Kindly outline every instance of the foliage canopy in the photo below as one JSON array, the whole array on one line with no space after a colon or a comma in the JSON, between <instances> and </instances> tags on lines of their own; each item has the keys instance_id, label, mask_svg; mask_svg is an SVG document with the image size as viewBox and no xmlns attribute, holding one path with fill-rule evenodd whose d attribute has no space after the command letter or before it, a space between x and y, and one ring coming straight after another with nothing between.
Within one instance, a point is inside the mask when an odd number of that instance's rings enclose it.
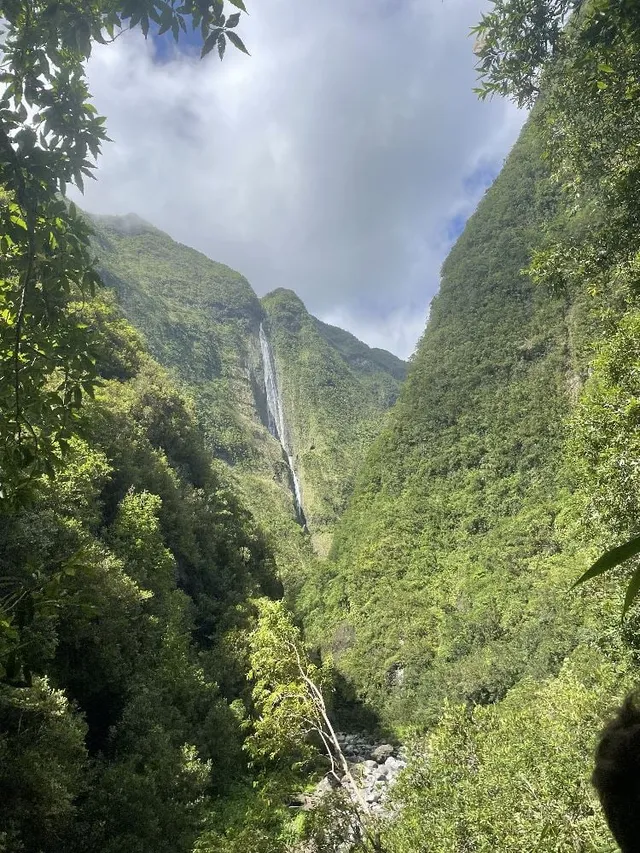
<instances>
[{"instance_id":1,"label":"foliage canopy","mask_svg":"<svg viewBox=\"0 0 640 853\"><path fill-rule=\"evenodd\" d=\"M105 122L91 102L83 67L95 42L107 44L127 29L140 28L145 37L170 31L176 40L189 28L201 37L203 56L216 46L222 59L227 39L242 52L247 50L235 31L241 12L226 16L223 0L201 3L189 0L182 3L148 0L115 2L70 3L29 1L3 3L1 11L5 33L1 50L0 73L3 87L0 99L0 312L0 449L0 500L21 499L35 476L51 471L65 449L83 395L93 391L96 369L89 337L74 308L75 301L89 298L98 282L86 222L63 197L70 183L82 190L85 177L94 177L95 163L106 137ZM243 0L229 0L235 7L244 11Z\"/></svg>"}]
</instances>

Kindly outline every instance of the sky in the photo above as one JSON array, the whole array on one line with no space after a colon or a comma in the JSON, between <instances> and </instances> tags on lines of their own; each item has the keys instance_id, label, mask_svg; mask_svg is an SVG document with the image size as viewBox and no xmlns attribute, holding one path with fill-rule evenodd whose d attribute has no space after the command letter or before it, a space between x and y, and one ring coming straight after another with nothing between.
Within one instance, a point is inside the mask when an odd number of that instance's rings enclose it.
<instances>
[{"instance_id":1,"label":"sky","mask_svg":"<svg viewBox=\"0 0 640 853\"><path fill-rule=\"evenodd\" d=\"M278 287L292 288L315 316L351 331L366 342L408 358L424 328L430 301L438 289L440 265L519 134L525 116L505 100L479 102L472 90L476 84L470 29L487 3L476 0L349 0L345 3L292 0L247 0L249 15L242 17L238 30L251 54L250 58L229 46L222 64L213 52L201 61L194 49L144 41L140 33L128 33L109 46L97 46L88 66L89 82L96 106L106 117L110 139L99 162L98 182L89 182L81 205L93 213L137 214L178 240L244 273L260 296Z\"/></svg>"}]
</instances>

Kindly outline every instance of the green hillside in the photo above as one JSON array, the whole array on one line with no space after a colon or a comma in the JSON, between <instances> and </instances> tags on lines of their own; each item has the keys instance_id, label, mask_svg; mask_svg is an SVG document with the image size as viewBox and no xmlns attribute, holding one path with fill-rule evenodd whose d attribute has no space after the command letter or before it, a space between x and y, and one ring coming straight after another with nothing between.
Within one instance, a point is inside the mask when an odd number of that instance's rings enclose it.
<instances>
[{"instance_id":1,"label":"green hillside","mask_svg":"<svg viewBox=\"0 0 640 853\"><path fill-rule=\"evenodd\" d=\"M400 723L437 718L443 697L482 703L499 699L526 673L542 676L556 668L582 631L581 603L564 599L563 588L579 570L580 563L557 555L564 548L556 517L571 510L571 479L561 459L573 383L580 370L570 346L571 309L563 298L554 298L520 274L539 238L541 223L554 212L533 131L524 134L494 186L489 190L443 267L440 292L432 305L429 324L389 423L367 456L354 496L337 535L330 569L331 579L315 593L331 607L312 623L364 694ZM549 637L549 630L563 634L559 646ZM333 637L325 634L327 620L333 624ZM541 622L554 628L540 631Z\"/></svg>"},{"instance_id":2,"label":"green hillside","mask_svg":"<svg viewBox=\"0 0 640 853\"><path fill-rule=\"evenodd\" d=\"M301 482L305 514L318 551L326 553L331 542L333 526L344 510L353 486L353 479L366 450L381 428L385 412L395 403L400 382L404 376L406 364L387 352L371 349L348 333L319 321L309 314L300 300L292 291L280 289L262 298L281 380L280 385L295 452L295 460Z\"/></svg>"},{"instance_id":3,"label":"green hillside","mask_svg":"<svg viewBox=\"0 0 640 853\"><path fill-rule=\"evenodd\" d=\"M84 87L82 64L102 30L116 27L112 9L50 8L40 19L7 6L3 115L0 180L0 613L0 853L611 853L615 849L591 780L598 733L640 676L640 8L633 0L530 4L507 0L491 5L474 47L487 94L511 94L520 105L537 102L512 152L446 259L426 330L409 365L310 315L293 290L278 289L259 300L246 279L135 217L83 217L58 194L74 174L78 186L105 133ZM635 721L606 803L632 792L621 822L638 817ZM179 32L183 11L151 7L151 19ZM604 552L604 570L577 587L574 582ZM219 27L204 44L222 53L226 37ZM105 288L97 280L89 253L95 250ZM220 18L227 36L239 21Z\"/></svg>"},{"instance_id":4,"label":"green hillside","mask_svg":"<svg viewBox=\"0 0 640 853\"><path fill-rule=\"evenodd\" d=\"M55 480L42 480L31 502L0 518L0 562L5 620L0 635L0 741L0 849L16 851L189 851L221 799L235 796L234 786L250 785L242 746L251 709L247 667L238 646L226 642L227 634L247 630L255 619L250 599L263 594L279 596L282 590L263 535L205 449L190 405L160 366L149 357L136 333L110 305L99 299L83 309L99 358L102 383L92 402L84 405L81 423Z\"/></svg>"},{"instance_id":5,"label":"green hillside","mask_svg":"<svg viewBox=\"0 0 640 853\"><path fill-rule=\"evenodd\" d=\"M415 851L613 850L589 781L598 731L610 710L637 681L639 609L633 598L638 586L637 562L573 591L572 584L604 548L638 533L638 358L638 312L637 101L638 31L631 6L605 12L586 3L583 17L568 32L564 51L546 73L546 90L496 182L486 194L443 266L440 290L396 406L366 458L324 570L307 583L296 601L311 636L355 685L356 691L402 733L417 733L416 756L397 794L398 817L384 837L390 851ZM519 42L502 69L517 91L526 53ZM624 588L628 582L626 620L620 624Z\"/></svg>"},{"instance_id":6,"label":"green hillside","mask_svg":"<svg viewBox=\"0 0 640 853\"><path fill-rule=\"evenodd\" d=\"M125 315L143 333L153 355L185 382L197 389L206 418L202 423L215 454L235 464L256 454L254 424L261 421L256 407L262 380L260 350L256 343L262 312L258 299L248 283L240 274L173 240L167 235L135 216L99 217L94 219L101 270L106 286L114 288Z\"/></svg>"},{"instance_id":7,"label":"green hillside","mask_svg":"<svg viewBox=\"0 0 640 853\"><path fill-rule=\"evenodd\" d=\"M144 335L154 356L173 372L194 399L199 420L213 455L231 465L247 502L266 529L272 532L277 551L283 552L282 571L292 564L299 573L301 550L310 559L309 546L300 538L292 499L291 476L278 441L269 434L263 358L258 336L263 321L274 348L286 422L293 440L293 458L301 484L306 520L315 548L325 553L330 544L333 526L343 509L365 449L381 428L383 415L395 401L405 370L404 363L386 351L371 349L348 333L322 323L307 313L301 301L289 291L278 291L259 301L248 282L238 273L177 242L135 216L94 218L100 263L105 284L113 288L125 315Z\"/></svg>"}]
</instances>

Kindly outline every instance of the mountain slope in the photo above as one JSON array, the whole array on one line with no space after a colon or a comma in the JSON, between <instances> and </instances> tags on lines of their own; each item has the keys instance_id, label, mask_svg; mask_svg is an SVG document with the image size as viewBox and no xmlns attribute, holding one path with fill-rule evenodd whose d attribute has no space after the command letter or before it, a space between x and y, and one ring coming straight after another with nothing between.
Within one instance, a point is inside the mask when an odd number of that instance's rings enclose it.
<instances>
[{"instance_id":1,"label":"mountain slope","mask_svg":"<svg viewBox=\"0 0 640 853\"><path fill-rule=\"evenodd\" d=\"M228 267L210 260L200 253L170 239L167 235L135 216L94 218L101 272L106 285L115 289L124 314L145 335L152 353L161 363L175 371L185 383L198 386L207 410L206 433L216 453L230 462L239 462L253 453L252 424L260 419L256 411L256 390L261 385L260 349L255 344L262 313L259 301L245 278Z\"/></svg>"},{"instance_id":2,"label":"mountain slope","mask_svg":"<svg viewBox=\"0 0 640 853\"><path fill-rule=\"evenodd\" d=\"M245 638L254 620L252 600L263 594L279 597L282 591L262 532L207 453L190 404L144 348L138 335L101 294L83 306L83 318L91 330L102 382L92 401L83 406L81 424L55 477L39 480L31 501L0 516L0 567L4 628L0 650L0 848L7 851L139 853L190 853L208 815L220 812L220 797L232 797L247 774L244 721L252 709L246 659L226 636Z\"/></svg>"},{"instance_id":3,"label":"mountain slope","mask_svg":"<svg viewBox=\"0 0 640 853\"><path fill-rule=\"evenodd\" d=\"M280 289L262 298L280 377L281 390L295 452L295 462L302 486L305 515L318 550L325 554L330 544L333 526L343 511L353 487L353 478L366 450L381 427L383 414L395 401L405 368L404 363L389 353L370 349L348 333L319 321L308 313L300 299L291 291Z\"/></svg>"},{"instance_id":4,"label":"mountain slope","mask_svg":"<svg viewBox=\"0 0 640 853\"><path fill-rule=\"evenodd\" d=\"M153 356L174 372L194 398L198 415L213 455L231 465L249 505L281 549L294 541L285 561L298 565L301 543L294 504L291 472L279 441L270 434L260 330L262 323L272 340L285 418L292 438L292 461L300 480L307 523L315 545L321 552L329 548L333 525L343 509L364 450L382 426L382 415L396 399L405 364L389 353L371 349L348 333L322 323L309 315L301 301L290 292L277 291L260 301L242 275L177 242L131 214L126 217L93 217L97 249L104 282L115 290L122 309L132 324L144 333ZM348 404L348 418L341 407L340 400ZM338 381L341 397L335 396ZM303 362L312 367L304 372Z\"/></svg>"},{"instance_id":5,"label":"mountain slope","mask_svg":"<svg viewBox=\"0 0 640 853\"><path fill-rule=\"evenodd\" d=\"M591 552L573 541L578 505L572 497L572 476L564 462L565 423L580 380L577 351L584 348L581 299L571 304L534 285L521 271L541 237L542 225L556 214L555 193L550 189L534 127L528 127L443 266L441 288L402 392L385 428L368 453L353 498L337 530L332 558L324 573L306 586L299 601L311 634L322 647L333 652L345 674L354 679L359 692L398 725L430 722L438 717L444 698L482 704L498 700L525 675L540 677L553 673L580 639L596 631L597 615L577 596L565 597L570 580L580 574Z\"/></svg>"}]
</instances>

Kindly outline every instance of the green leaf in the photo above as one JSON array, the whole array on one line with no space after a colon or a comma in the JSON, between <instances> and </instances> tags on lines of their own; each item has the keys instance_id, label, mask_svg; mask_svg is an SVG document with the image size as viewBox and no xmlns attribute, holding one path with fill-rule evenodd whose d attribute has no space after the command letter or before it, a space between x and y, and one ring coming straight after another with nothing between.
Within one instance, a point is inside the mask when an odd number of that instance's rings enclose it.
<instances>
[{"instance_id":1,"label":"green leaf","mask_svg":"<svg viewBox=\"0 0 640 853\"><path fill-rule=\"evenodd\" d=\"M640 535L621 545L607 551L573 584L572 589L585 582L617 566L640 553Z\"/></svg>"},{"instance_id":2,"label":"green leaf","mask_svg":"<svg viewBox=\"0 0 640 853\"><path fill-rule=\"evenodd\" d=\"M247 55L250 55L244 44L240 38L237 34L231 31L227 31L226 34L229 39L234 46L241 51Z\"/></svg>"},{"instance_id":3,"label":"green leaf","mask_svg":"<svg viewBox=\"0 0 640 853\"><path fill-rule=\"evenodd\" d=\"M226 41L224 33L220 33L217 44L218 44L218 49L220 60L222 61L225 52L226 46Z\"/></svg>"},{"instance_id":4,"label":"green leaf","mask_svg":"<svg viewBox=\"0 0 640 853\"><path fill-rule=\"evenodd\" d=\"M215 28L210 34L205 41L202 48L201 53L201 59L205 56L213 49L217 42L219 34L221 32L219 28Z\"/></svg>"},{"instance_id":5,"label":"green leaf","mask_svg":"<svg viewBox=\"0 0 640 853\"><path fill-rule=\"evenodd\" d=\"M599 63L598 66L598 70L609 74L615 73L615 69L611 66L605 63Z\"/></svg>"},{"instance_id":6,"label":"green leaf","mask_svg":"<svg viewBox=\"0 0 640 853\"><path fill-rule=\"evenodd\" d=\"M229 0L230 3L237 8L238 8L242 11L248 14L245 6L243 2L243 0Z\"/></svg>"},{"instance_id":7,"label":"green leaf","mask_svg":"<svg viewBox=\"0 0 640 853\"><path fill-rule=\"evenodd\" d=\"M227 18L226 24L226 28L228 29L236 27L238 25L240 18L240 13L234 13Z\"/></svg>"}]
</instances>

